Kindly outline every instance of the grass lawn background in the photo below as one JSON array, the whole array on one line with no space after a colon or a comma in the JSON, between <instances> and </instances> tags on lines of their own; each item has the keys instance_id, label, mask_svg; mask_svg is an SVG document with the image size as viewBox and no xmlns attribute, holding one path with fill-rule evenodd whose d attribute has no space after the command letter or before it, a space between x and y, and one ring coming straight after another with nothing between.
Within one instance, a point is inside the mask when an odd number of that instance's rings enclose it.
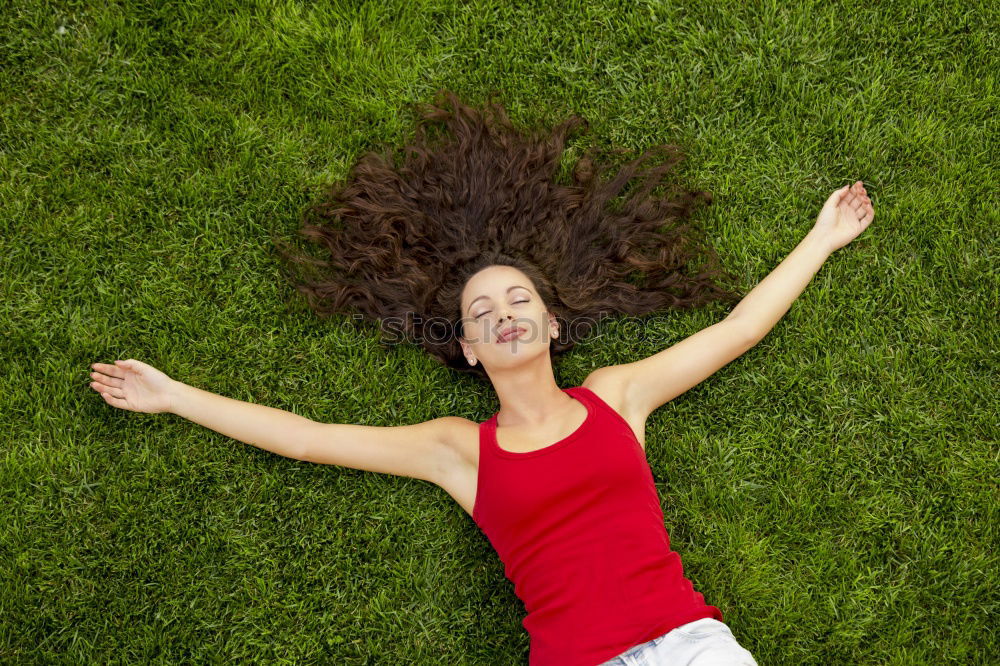
<instances>
[{"instance_id":1,"label":"grass lawn background","mask_svg":"<svg viewBox=\"0 0 1000 666\"><path fill-rule=\"evenodd\" d=\"M393 426L453 414L482 422L498 408L490 386L450 372L416 347L383 347L345 321L321 321L282 280L270 236L294 239L302 209L366 150L406 143L414 120L405 107L448 87L478 105L493 88L520 127L550 127L575 111L591 122L591 132L570 143L567 165L589 145L634 149L675 142L687 152L677 178L716 197L697 217L726 265L749 291L797 245L832 190L860 178L874 201L876 220L857 240L833 254L775 329L744 356L654 413L647 424L648 455L672 541L690 578L761 664L991 664L999 658L997 376L998 10L987 2L773 3L540 2L516 8L505 2L44 3L15 0L0 10L0 632L0 661L7 663L174 663L185 661L525 664L529 653L522 606L484 534L443 490L424 481L286 459L173 416L114 410L88 387L90 364L134 357L198 388L332 422ZM559 385L578 385L592 368L646 357L721 319L728 310L711 306L637 321L609 321L557 364Z\"/></svg>"}]
</instances>

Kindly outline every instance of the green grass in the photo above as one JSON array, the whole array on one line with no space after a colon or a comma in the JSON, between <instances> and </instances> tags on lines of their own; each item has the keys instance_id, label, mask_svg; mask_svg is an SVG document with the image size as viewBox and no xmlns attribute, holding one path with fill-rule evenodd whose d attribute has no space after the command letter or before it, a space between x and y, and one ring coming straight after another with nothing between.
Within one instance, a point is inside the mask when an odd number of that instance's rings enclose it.
<instances>
[{"instance_id":1,"label":"green grass","mask_svg":"<svg viewBox=\"0 0 1000 666\"><path fill-rule=\"evenodd\" d=\"M637 149L671 141L686 147L682 180L716 196L697 216L728 267L751 289L796 246L832 189L861 178L877 207L872 227L831 257L773 332L747 354L653 414L647 428L648 453L671 537L687 574L761 664L987 664L999 659L997 324L998 13L994 3L708 3L592 2L513 9L503 2L292 3L59 3L17 1L0 11L0 359L0 661L7 663L176 663L180 662L524 664L529 650L521 605L486 537L443 490L423 481L295 461L240 443L176 416L115 411L88 387L89 364L136 357L191 385L325 421L397 426L454 413L481 422L497 408L489 386L452 374L415 347L381 348L371 336L317 317L283 284L269 236L294 237L302 208L367 149L406 142L413 121L403 108L445 86L478 104L493 87L521 126L550 126L575 111L590 120L592 132L572 144L570 159L591 143ZM557 366L559 385L578 385L592 368L647 356L718 320L726 311L711 307L637 322L611 322Z\"/></svg>"}]
</instances>

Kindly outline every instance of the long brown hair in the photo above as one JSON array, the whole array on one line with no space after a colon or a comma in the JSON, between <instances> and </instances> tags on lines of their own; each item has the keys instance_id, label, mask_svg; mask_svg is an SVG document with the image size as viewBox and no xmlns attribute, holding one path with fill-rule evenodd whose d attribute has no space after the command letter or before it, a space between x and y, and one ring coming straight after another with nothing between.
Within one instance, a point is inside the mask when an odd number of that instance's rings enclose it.
<instances>
[{"instance_id":1,"label":"long brown hair","mask_svg":"<svg viewBox=\"0 0 1000 666\"><path fill-rule=\"evenodd\" d=\"M332 184L305 212L300 234L325 248L322 260L296 253L277 238L272 239L290 269L289 280L318 314L356 313L385 331L419 344L446 366L486 377L481 365L468 366L456 336L461 335L460 294L467 280L481 268L498 264L515 266L531 278L548 309L560 322L560 338L551 341L551 354L565 352L602 317L619 313L638 316L668 307L686 308L717 300L735 303L741 295L716 283L722 278L735 282L720 266L716 253L706 245L689 217L696 205L712 203L711 193L670 185L662 197L650 193L684 156L676 145L655 146L623 166L610 178L603 178L611 167L595 165L591 148L572 167L572 184L557 183L556 174L567 138L590 127L585 119L574 114L549 132L523 133L514 128L503 107L489 98L483 111L464 105L451 91L439 90L435 104L424 105L413 142L403 148L401 161L388 150L365 153L352 168L345 184ZM643 175L642 183L618 205L613 201L637 172ZM661 165L640 170L640 165L661 150L667 159ZM444 127L443 135L435 138L432 129ZM700 257L701 266L688 266Z\"/></svg>"}]
</instances>

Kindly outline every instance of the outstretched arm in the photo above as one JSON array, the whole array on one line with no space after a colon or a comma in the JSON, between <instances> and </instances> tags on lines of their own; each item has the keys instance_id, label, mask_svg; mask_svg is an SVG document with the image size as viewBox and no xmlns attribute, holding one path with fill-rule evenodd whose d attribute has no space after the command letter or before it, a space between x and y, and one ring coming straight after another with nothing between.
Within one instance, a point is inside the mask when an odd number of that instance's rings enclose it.
<instances>
[{"instance_id":1,"label":"outstretched arm","mask_svg":"<svg viewBox=\"0 0 1000 666\"><path fill-rule=\"evenodd\" d=\"M463 420L457 417L442 417L410 425L392 426L372 426L318 422L288 411L230 398L194 387L172 379L160 370L135 359L126 359L109 364L93 363L91 388L100 393L108 404L124 410L148 413L170 412L237 440L288 458L422 479L438 484L450 474L456 463L451 435Z\"/></svg>"},{"instance_id":2,"label":"outstretched arm","mask_svg":"<svg viewBox=\"0 0 1000 666\"><path fill-rule=\"evenodd\" d=\"M745 296L729 314L727 319L735 322L754 345L763 338L787 312L794 301L802 292L831 253L828 242L811 230L776 268L775 268Z\"/></svg>"},{"instance_id":3,"label":"outstretched arm","mask_svg":"<svg viewBox=\"0 0 1000 666\"><path fill-rule=\"evenodd\" d=\"M237 400L206 391L175 380L153 366L134 359L118 360L111 364L93 363L91 388L100 393L107 403L119 409L147 413L173 413L232 438L282 456L302 460L305 451L306 433L319 423L288 411Z\"/></svg>"},{"instance_id":4,"label":"outstretched arm","mask_svg":"<svg viewBox=\"0 0 1000 666\"><path fill-rule=\"evenodd\" d=\"M696 385L758 343L787 311L831 253L848 243L869 225L875 212L862 185L860 181L833 192L824 205L813 228L799 244L772 272L744 297L725 319L690 336L663 351L635 362L600 368L590 375L625 398L631 413L644 417L673 398Z\"/></svg>"},{"instance_id":5,"label":"outstretched arm","mask_svg":"<svg viewBox=\"0 0 1000 666\"><path fill-rule=\"evenodd\" d=\"M170 412L229 437L290 459L303 460L305 456L306 434L318 423L289 411L235 399L207 391L175 380L171 383L170 400Z\"/></svg>"},{"instance_id":6,"label":"outstretched arm","mask_svg":"<svg viewBox=\"0 0 1000 666\"><path fill-rule=\"evenodd\" d=\"M866 228L873 218L874 209L860 180L853 185L836 190L828 199L820 213L813 228L792 252L752 290L741 301L726 318L739 319L744 330L757 341L763 338L787 312L793 302L802 292L829 255L852 240Z\"/></svg>"},{"instance_id":7,"label":"outstretched arm","mask_svg":"<svg viewBox=\"0 0 1000 666\"><path fill-rule=\"evenodd\" d=\"M395 426L371 426L356 424L322 423L279 409L229 398L178 382L174 382L170 409L173 413L243 442L292 459L415 478L439 484L453 460L447 436L457 417L442 417L414 424Z\"/></svg>"}]
</instances>

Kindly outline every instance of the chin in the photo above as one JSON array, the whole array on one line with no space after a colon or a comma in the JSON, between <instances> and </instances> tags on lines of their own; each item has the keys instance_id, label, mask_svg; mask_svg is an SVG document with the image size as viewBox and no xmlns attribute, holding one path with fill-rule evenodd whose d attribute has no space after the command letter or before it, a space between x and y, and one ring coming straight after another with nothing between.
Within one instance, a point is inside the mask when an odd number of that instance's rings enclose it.
<instances>
[{"instance_id":1,"label":"chin","mask_svg":"<svg viewBox=\"0 0 1000 666\"><path fill-rule=\"evenodd\" d=\"M544 355L548 355L548 347L529 344L518 344L506 349L504 349L497 360L497 365L503 367L509 367L522 364Z\"/></svg>"}]
</instances>

